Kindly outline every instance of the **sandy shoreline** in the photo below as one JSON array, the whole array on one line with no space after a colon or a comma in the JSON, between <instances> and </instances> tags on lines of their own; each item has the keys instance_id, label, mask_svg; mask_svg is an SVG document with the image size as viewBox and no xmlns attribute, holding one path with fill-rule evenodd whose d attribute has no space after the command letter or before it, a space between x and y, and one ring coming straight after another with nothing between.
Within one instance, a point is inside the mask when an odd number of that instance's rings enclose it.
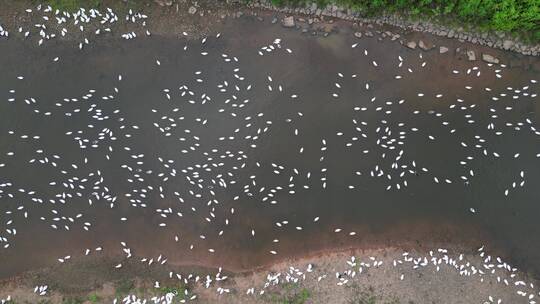
<instances>
[{"instance_id":1,"label":"sandy shoreline","mask_svg":"<svg viewBox=\"0 0 540 304\"><path fill-rule=\"evenodd\" d=\"M385 260L385 264L391 264L392 260L398 259L406 252L420 256L426 255L441 248L448 248L451 253L464 255L481 264L477 256L477 248L484 245L478 240L485 238L478 235L472 239L471 229L465 239L465 229L457 229L449 234L448 230L442 229L445 233L432 233L430 239L395 242L387 241L379 241L359 246L331 247L299 253L293 256L280 255L273 261L250 268L229 268L204 260L179 263L171 261L161 265L142 263L140 255L127 259L119 253L115 256L110 250L102 255L74 256L66 264L55 263L50 267L32 270L0 282L0 299L8 295L34 303L41 298L32 292L34 286L48 285L51 291L46 297L52 303L59 303L70 298L85 299L92 295L99 295L100 303L110 303L120 295L117 291L127 281L134 282L131 290L140 298L151 298L161 294L161 288L155 288L154 283L159 280L160 286L177 286L179 281L184 286L189 286L190 296L196 295L195 303L276 303L279 299L293 297L305 289L309 289L310 294L308 303L365 303L352 300L364 301L373 298L382 303L394 304L399 303L433 303L423 299L424 295L413 290L423 287L427 282L423 280L411 282L408 291L394 284L400 282L398 273L392 272L393 279L389 279L390 274L386 271L373 275L369 274L367 281L352 281L336 290L336 282L320 285L317 277L324 276L331 279L337 271L343 272L352 255L365 261L372 257ZM316 276L310 280L294 282L281 282L277 285L267 285L268 274L285 273L292 267L305 269L310 264L314 266ZM465 302L448 302L444 300L445 292L444 287L429 296L438 303L474 303L485 293L496 293L495 289L480 287L484 289L479 295L472 292L464 297ZM230 278L217 285L213 284L206 288L202 281L184 280L190 274L203 278L209 275L213 278L217 273ZM450 271L436 278L441 281L451 281L457 286L470 283L461 280ZM264 293L257 296L245 294L249 288L255 288L259 294L264 289ZM515 290L502 292L500 297L513 298ZM218 287L230 290L226 295L219 294ZM416 272L411 269L402 273L416 277ZM392 239L390 235L380 235L381 239ZM411 229L401 225L394 230ZM123 266L121 270L115 268L120 262ZM491 246L487 245L491 253L496 253ZM520 273L521 277L529 278L528 274ZM462 237L459 241L456 236L461 233ZM177 274L181 274L182 280L177 279Z\"/></svg>"},{"instance_id":2,"label":"sandy shoreline","mask_svg":"<svg viewBox=\"0 0 540 304\"><path fill-rule=\"evenodd\" d=\"M495 303L525 303L539 295L535 280L515 269L496 256L491 256L483 248L468 252L438 248L427 251L410 251L389 247L378 249L363 249L328 252L324 254L279 262L266 269L238 274L221 271L216 282L216 270L191 268L177 268L171 265L149 266L138 266L136 262L125 264L125 269L119 272L104 270L114 264L115 260L72 260L71 264L32 272L0 284L0 298L6 299L8 295L18 303L37 303L41 300L46 300L50 303L62 303L68 299L99 299L98 303L110 303L116 298L120 300L127 295L150 299L164 294L167 289L180 284L189 290L184 298L193 303L274 303L280 301L299 301L302 297L306 301L297 303ZM48 292L40 297L33 292L34 286L48 285ZM86 274L85 278L75 279L68 274L74 267ZM75 281L92 282L85 287L77 290ZM168 276L172 272L183 275L182 280ZM207 275L214 280L206 285ZM103 269L88 271L97 265ZM195 283L194 276L200 276L201 280ZM183 281L191 273L193 278ZM155 288L157 280L161 287Z\"/></svg>"}]
</instances>

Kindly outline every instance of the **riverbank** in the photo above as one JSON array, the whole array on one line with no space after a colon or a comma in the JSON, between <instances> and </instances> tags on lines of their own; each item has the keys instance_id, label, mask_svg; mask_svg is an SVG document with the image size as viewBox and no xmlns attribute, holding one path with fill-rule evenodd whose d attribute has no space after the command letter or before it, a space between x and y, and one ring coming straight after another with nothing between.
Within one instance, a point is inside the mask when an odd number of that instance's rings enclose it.
<instances>
[{"instance_id":1,"label":"riverbank","mask_svg":"<svg viewBox=\"0 0 540 304\"><path fill-rule=\"evenodd\" d=\"M299 14L318 17L324 16L331 17L364 24L391 25L402 29L428 33L442 37L456 39L462 42L466 41L471 43L503 50L511 51L526 55L538 56L540 53L540 44L526 42L514 37L508 33L483 31L471 25L465 25L457 23L450 18L446 20L441 18L432 18L426 19L397 14L382 14L381 16L369 17L363 17L361 13L352 10L348 8L335 5L330 5L319 8L315 2L305 7L288 7L274 6L271 1L261 0L255 1L250 6L257 8L263 8L289 14Z\"/></svg>"},{"instance_id":2,"label":"riverbank","mask_svg":"<svg viewBox=\"0 0 540 304\"><path fill-rule=\"evenodd\" d=\"M471 61L481 60L491 64L503 64L510 67L518 67L540 71L540 63L536 60L540 46L525 46L518 42L513 43L501 41L495 42L494 38L486 33L470 35L462 29L447 31L428 22L407 21L396 15L370 19L359 17L355 14L335 7L323 10L316 8L286 8L276 7L266 2L252 2L248 5L232 2L199 1L195 4L188 1L178 2L149 2L106 0L101 5L111 9L119 20L130 19L130 22L99 23L98 18L94 17L87 19L83 27L72 22L57 24L54 18L55 11L46 11L44 6L37 12L35 4L28 0L6 2L0 11L0 24L11 38L19 38L32 45L43 46L58 41L74 41L77 47L81 49L99 39L135 39L151 35L192 39L199 39L216 34L223 30L224 25L229 19L251 18L264 24L280 24L285 27L297 30L301 35L310 35L316 38L340 34L350 35L358 39L390 40L407 48L428 52L435 52ZM45 27L41 30L36 24L40 24Z\"/></svg>"},{"instance_id":3,"label":"riverbank","mask_svg":"<svg viewBox=\"0 0 540 304\"><path fill-rule=\"evenodd\" d=\"M482 248L465 252L438 248L428 251L406 251L390 247L381 249L327 252L318 256L287 260L276 264L265 270L237 273L198 268L176 268L170 265L146 266L136 262L124 262L124 269L119 271L113 270L116 259L75 259L66 264L27 273L0 284L0 296L5 300L9 297L12 303L112 303L115 299L119 301L127 297L142 299L158 299L169 293L179 293L171 303L179 303L183 298L186 302L201 303L381 303L385 304L474 303L527 303L539 296L535 281L496 256L491 256ZM36 287L48 286L45 292L34 292ZM175 275L171 279L170 273L180 274L181 279Z\"/></svg>"},{"instance_id":4,"label":"riverbank","mask_svg":"<svg viewBox=\"0 0 540 304\"><path fill-rule=\"evenodd\" d=\"M314 3L301 7L276 6L271 1L261 0L247 2L233 1L220 2L212 1L187 1L157 0L153 2L105 0L94 3L101 8L112 8L122 12L129 10L146 13L152 21L152 29L158 34L173 34L178 35L186 31L193 35L200 36L209 33L213 25L222 21L228 17L237 18L245 14L257 16L256 10L261 14L266 14L262 10L285 14L279 21L287 27L295 27L302 30L307 28L301 23L307 23L311 26L319 24L324 28L326 23L341 20L353 23L353 26L392 26L400 30L427 33L437 36L486 47L519 53L523 55L534 56L540 56L540 43L528 43L506 32L482 30L472 25L464 25L456 22L451 18L422 18L394 13L389 15L385 13L374 17L364 17L360 12L335 5L329 5L321 7ZM0 13L0 25L7 20L14 26L29 17L22 14L25 9L36 6L33 1L9 1L3 4L3 9ZM61 4L61 8L73 8ZM359 38L362 33L356 34ZM43 22L42 18L37 20ZM393 32L391 36L397 35ZM429 45L424 48L429 49Z\"/></svg>"}]
</instances>

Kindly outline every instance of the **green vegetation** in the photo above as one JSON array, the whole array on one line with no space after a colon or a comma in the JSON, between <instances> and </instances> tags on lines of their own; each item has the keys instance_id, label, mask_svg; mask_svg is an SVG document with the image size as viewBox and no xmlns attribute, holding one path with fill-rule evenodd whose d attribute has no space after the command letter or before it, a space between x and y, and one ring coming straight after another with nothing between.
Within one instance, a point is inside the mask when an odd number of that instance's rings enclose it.
<instances>
[{"instance_id":1,"label":"green vegetation","mask_svg":"<svg viewBox=\"0 0 540 304\"><path fill-rule=\"evenodd\" d=\"M117 296L119 297L127 295L132 291L135 289L135 282L132 280L127 279L123 279L115 283L115 291Z\"/></svg>"},{"instance_id":2,"label":"green vegetation","mask_svg":"<svg viewBox=\"0 0 540 304\"><path fill-rule=\"evenodd\" d=\"M396 13L405 14L414 18L429 18L436 17L442 21L468 26L473 26L483 30L500 31L513 34L533 43L540 42L540 0L313 0L320 7L333 4L349 8L366 16L375 16L384 13ZM300 6L313 2L308 0L270 0L276 5Z\"/></svg>"},{"instance_id":3,"label":"green vegetation","mask_svg":"<svg viewBox=\"0 0 540 304\"><path fill-rule=\"evenodd\" d=\"M277 304L305 304L310 297L311 295L308 289L302 288L300 291L278 296L274 296L273 298L273 302Z\"/></svg>"},{"instance_id":4,"label":"green vegetation","mask_svg":"<svg viewBox=\"0 0 540 304\"><path fill-rule=\"evenodd\" d=\"M304 304L310 298L311 294L306 288L302 288L298 293L294 293L291 298L291 296L284 300L283 304Z\"/></svg>"},{"instance_id":5,"label":"green vegetation","mask_svg":"<svg viewBox=\"0 0 540 304\"><path fill-rule=\"evenodd\" d=\"M62 304L80 304L84 303L84 299L83 299L79 297L70 297L68 298L63 298L62 300Z\"/></svg>"},{"instance_id":6,"label":"green vegetation","mask_svg":"<svg viewBox=\"0 0 540 304\"><path fill-rule=\"evenodd\" d=\"M179 285L177 286L166 286L162 287L159 289L162 294L172 293L176 295L180 298L183 298L185 294L185 292L187 288L183 285Z\"/></svg>"},{"instance_id":7,"label":"green vegetation","mask_svg":"<svg viewBox=\"0 0 540 304\"><path fill-rule=\"evenodd\" d=\"M307 303L307 300L311 297L311 293L308 289L304 288L300 288L298 284L288 283L282 285L282 292L272 293L270 300L271 302L277 304L303 304Z\"/></svg>"},{"instance_id":8,"label":"green vegetation","mask_svg":"<svg viewBox=\"0 0 540 304\"><path fill-rule=\"evenodd\" d=\"M365 16L376 16L385 13L397 13L406 15L412 18L436 18L441 22L459 26L474 27L484 31L499 31L509 33L531 43L540 43L540 0L270 0L276 5L302 6L315 2L321 7L334 4L349 8L360 13ZM99 8L104 0L33 0L36 2L48 4L53 8L66 11L75 11L81 7L90 8ZM128 6L132 8L140 6L141 0L127 0ZM254 0L244 0L248 2Z\"/></svg>"},{"instance_id":9,"label":"green vegetation","mask_svg":"<svg viewBox=\"0 0 540 304\"><path fill-rule=\"evenodd\" d=\"M100 299L96 294L90 294L87 298L89 302L94 303L98 303Z\"/></svg>"}]
</instances>

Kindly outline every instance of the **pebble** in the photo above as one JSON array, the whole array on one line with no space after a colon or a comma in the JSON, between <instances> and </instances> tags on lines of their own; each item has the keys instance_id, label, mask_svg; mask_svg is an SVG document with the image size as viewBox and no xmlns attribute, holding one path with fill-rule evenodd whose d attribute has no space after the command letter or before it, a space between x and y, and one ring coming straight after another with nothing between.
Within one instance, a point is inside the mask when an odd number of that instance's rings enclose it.
<instances>
[{"instance_id":1,"label":"pebble","mask_svg":"<svg viewBox=\"0 0 540 304\"><path fill-rule=\"evenodd\" d=\"M408 48L413 49L415 49L417 45L417 43L413 41L408 41L410 42L406 42L408 43L406 44Z\"/></svg>"},{"instance_id":2,"label":"pebble","mask_svg":"<svg viewBox=\"0 0 540 304\"><path fill-rule=\"evenodd\" d=\"M475 61L476 59L476 55L474 51L472 50L468 50L466 53L469 61Z\"/></svg>"},{"instance_id":3,"label":"pebble","mask_svg":"<svg viewBox=\"0 0 540 304\"><path fill-rule=\"evenodd\" d=\"M295 26L294 16L290 16L289 17L285 17L282 21L282 25L287 28L291 28Z\"/></svg>"},{"instance_id":4,"label":"pebble","mask_svg":"<svg viewBox=\"0 0 540 304\"><path fill-rule=\"evenodd\" d=\"M491 55L483 53L482 56L482 60L488 63L498 64L499 63L499 59Z\"/></svg>"}]
</instances>

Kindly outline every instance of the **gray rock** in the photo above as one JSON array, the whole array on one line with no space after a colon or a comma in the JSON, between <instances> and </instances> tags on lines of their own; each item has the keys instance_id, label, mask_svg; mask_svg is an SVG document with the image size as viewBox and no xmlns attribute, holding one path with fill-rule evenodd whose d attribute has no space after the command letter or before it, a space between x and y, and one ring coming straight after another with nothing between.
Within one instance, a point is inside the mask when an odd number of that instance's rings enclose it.
<instances>
[{"instance_id":1,"label":"gray rock","mask_svg":"<svg viewBox=\"0 0 540 304\"><path fill-rule=\"evenodd\" d=\"M514 42L510 40L504 40L503 43L503 47L505 50L509 50L514 44Z\"/></svg>"},{"instance_id":2,"label":"gray rock","mask_svg":"<svg viewBox=\"0 0 540 304\"><path fill-rule=\"evenodd\" d=\"M275 17L274 16L271 22L273 24L277 23L278 19Z\"/></svg>"},{"instance_id":3,"label":"gray rock","mask_svg":"<svg viewBox=\"0 0 540 304\"><path fill-rule=\"evenodd\" d=\"M197 11L197 10L194 6L190 6L192 7L189 7L188 12L189 14L194 15Z\"/></svg>"},{"instance_id":4,"label":"gray rock","mask_svg":"<svg viewBox=\"0 0 540 304\"><path fill-rule=\"evenodd\" d=\"M475 61L476 59L476 55L474 51L472 50L468 50L466 53L469 61Z\"/></svg>"},{"instance_id":5,"label":"gray rock","mask_svg":"<svg viewBox=\"0 0 540 304\"><path fill-rule=\"evenodd\" d=\"M290 28L295 26L294 16L290 16L289 17L285 17L282 21L282 25L285 27Z\"/></svg>"},{"instance_id":6,"label":"gray rock","mask_svg":"<svg viewBox=\"0 0 540 304\"><path fill-rule=\"evenodd\" d=\"M447 47L441 46L440 45L439 52L441 54L448 52L449 50Z\"/></svg>"},{"instance_id":7,"label":"gray rock","mask_svg":"<svg viewBox=\"0 0 540 304\"><path fill-rule=\"evenodd\" d=\"M433 44L429 42L425 42L422 40L420 40L418 44L419 48L420 48L425 51L427 51L431 50L434 46Z\"/></svg>"},{"instance_id":8,"label":"gray rock","mask_svg":"<svg viewBox=\"0 0 540 304\"><path fill-rule=\"evenodd\" d=\"M410 42L407 42L406 46L411 49L415 49L417 45L416 42L412 41L408 41Z\"/></svg>"},{"instance_id":9,"label":"gray rock","mask_svg":"<svg viewBox=\"0 0 540 304\"><path fill-rule=\"evenodd\" d=\"M491 55L483 53L482 56L482 60L488 63L498 64L499 63L499 59Z\"/></svg>"},{"instance_id":10,"label":"gray rock","mask_svg":"<svg viewBox=\"0 0 540 304\"><path fill-rule=\"evenodd\" d=\"M356 38L361 38L362 37L362 33L360 32L355 32L354 35Z\"/></svg>"}]
</instances>

